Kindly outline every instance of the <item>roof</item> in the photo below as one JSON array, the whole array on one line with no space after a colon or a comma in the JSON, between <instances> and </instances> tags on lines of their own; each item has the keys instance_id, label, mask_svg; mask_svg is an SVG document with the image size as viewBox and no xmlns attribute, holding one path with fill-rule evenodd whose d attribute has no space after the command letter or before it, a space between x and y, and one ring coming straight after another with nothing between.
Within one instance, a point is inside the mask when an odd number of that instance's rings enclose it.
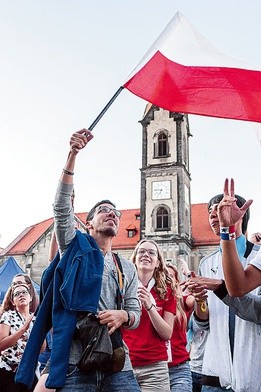
<instances>
[{"instance_id":1,"label":"roof","mask_svg":"<svg viewBox=\"0 0 261 392\"><path fill-rule=\"evenodd\" d=\"M220 241L219 237L215 235L210 227L208 219L207 207L207 203L201 203L199 204L192 204L191 209L192 230L193 244L194 246L213 245L218 245Z\"/></svg>"},{"instance_id":2,"label":"roof","mask_svg":"<svg viewBox=\"0 0 261 392\"><path fill-rule=\"evenodd\" d=\"M144 111L143 116L143 118L146 116L149 111L154 105L151 103L147 103L147 104Z\"/></svg>"},{"instance_id":3,"label":"roof","mask_svg":"<svg viewBox=\"0 0 261 392\"><path fill-rule=\"evenodd\" d=\"M118 249L133 249L136 245L140 238L140 209L127 209L122 211L121 222L118 234L113 240L113 248ZM53 218L48 219L33 225L27 228L9 245L0 254L0 256L9 255L20 255L24 254L45 234L47 230L51 230L53 225ZM192 228L193 246L213 245L219 245L219 239L212 231L208 223L207 204L208 203L192 204ZM84 225L85 223L87 212L81 212L75 214L79 221ZM128 230L136 231L135 235L128 237Z\"/></svg>"},{"instance_id":4,"label":"roof","mask_svg":"<svg viewBox=\"0 0 261 392\"><path fill-rule=\"evenodd\" d=\"M113 247L119 249L133 249L140 240L140 209L130 209L128 210L121 210L122 213L120 226L118 234L113 240ZM135 230L136 227L136 234L132 237L128 237L128 230Z\"/></svg>"},{"instance_id":5,"label":"roof","mask_svg":"<svg viewBox=\"0 0 261 392\"><path fill-rule=\"evenodd\" d=\"M53 224L53 218L48 219L33 225L27 228L13 241L0 253L0 257L8 254L17 255L25 254L39 239Z\"/></svg>"},{"instance_id":6,"label":"roof","mask_svg":"<svg viewBox=\"0 0 261 392\"><path fill-rule=\"evenodd\" d=\"M13 241L0 253L0 256L13 255L22 255L29 251L29 250L46 232L48 230L52 229L53 223L53 217L43 221L35 224L27 228ZM122 210L121 225L117 237L115 237L113 243L113 247L119 249L133 248L139 240L140 236L140 220L139 222L140 209L131 209L127 210ZM74 214L82 223L84 225L86 220L87 212L82 212ZM134 227L136 228L136 234L131 238L127 236L131 226L131 230L135 230Z\"/></svg>"}]
</instances>

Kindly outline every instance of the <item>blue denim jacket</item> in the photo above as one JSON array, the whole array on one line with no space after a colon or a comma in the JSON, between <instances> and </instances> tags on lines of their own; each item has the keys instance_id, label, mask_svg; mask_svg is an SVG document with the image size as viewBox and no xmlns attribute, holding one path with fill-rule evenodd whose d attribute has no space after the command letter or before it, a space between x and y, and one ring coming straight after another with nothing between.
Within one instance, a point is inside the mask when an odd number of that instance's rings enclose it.
<instances>
[{"instance_id":1,"label":"blue denim jacket","mask_svg":"<svg viewBox=\"0 0 261 392\"><path fill-rule=\"evenodd\" d=\"M42 280L41 289L43 293L43 298L37 313L36 321L28 342L23 356L16 374L16 381L24 384L30 387L32 384L40 350L46 335L53 325L53 346L50 362L50 371L46 386L50 388L58 388L63 386L65 381L69 357L72 338L75 330L78 312L83 311L97 312L101 289L104 264L104 259L94 239L90 236L77 231L75 237L60 260L59 253L44 273Z\"/></svg>"}]
</instances>

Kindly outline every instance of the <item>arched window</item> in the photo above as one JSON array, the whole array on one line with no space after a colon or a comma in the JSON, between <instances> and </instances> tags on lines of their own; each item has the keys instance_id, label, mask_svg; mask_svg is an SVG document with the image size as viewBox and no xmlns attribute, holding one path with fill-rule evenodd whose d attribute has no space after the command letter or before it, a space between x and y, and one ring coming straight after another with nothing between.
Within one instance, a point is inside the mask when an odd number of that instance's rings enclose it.
<instances>
[{"instance_id":1,"label":"arched window","mask_svg":"<svg viewBox=\"0 0 261 392\"><path fill-rule=\"evenodd\" d=\"M154 156L157 157L167 157L169 153L169 147L167 131L163 130L159 130L161 131L158 131L154 138Z\"/></svg>"},{"instance_id":2,"label":"arched window","mask_svg":"<svg viewBox=\"0 0 261 392\"><path fill-rule=\"evenodd\" d=\"M163 207L159 207L156 212L156 230L169 230L170 228L170 216L168 211L167 208Z\"/></svg>"},{"instance_id":3,"label":"arched window","mask_svg":"<svg viewBox=\"0 0 261 392\"><path fill-rule=\"evenodd\" d=\"M183 153L183 161L186 166L187 164L187 141L185 135L183 135L182 145Z\"/></svg>"},{"instance_id":4,"label":"arched window","mask_svg":"<svg viewBox=\"0 0 261 392\"><path fill-rule=\"evenodd\" d=\"M190 235L190 216L189 211L186 207L185 212L185 231L187 235Z\"/></svg>"},{"instance_id":5,"label":"arched window","mask_svg":"<svg viewBox=\"0 0 261 392\"><path fill-rule=\"evenodd\" d=\"M167 156L167 137L165 133L163 132L161 132L158 137L158 156L160 157Z\"/></svg>"}]
</instances>

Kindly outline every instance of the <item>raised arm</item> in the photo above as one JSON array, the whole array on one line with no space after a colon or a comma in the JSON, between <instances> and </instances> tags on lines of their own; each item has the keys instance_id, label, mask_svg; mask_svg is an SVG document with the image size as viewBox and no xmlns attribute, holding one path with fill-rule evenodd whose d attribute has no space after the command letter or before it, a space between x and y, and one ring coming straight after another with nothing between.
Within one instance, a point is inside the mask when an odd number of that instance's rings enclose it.
<instances>
[{"instance_id":1,"label":"raised arm","mask_svg":"<svg viewBox=\"0 0 261 392\"><path fill-rule=\"evenodd\" d=\"M73 185L73 180L76 158L79 151L84 148L93 137L92 133L88 129L83 129L71 135L70 144L70 150L63 170L55 197L54 208L54 220L55 234L59 249L62 255L75 235L74 211L72 203Z\"/></svg>"},{"instance_id":2,"label":"raised arm","mask_svg":"<svg viewBox=\"0 0 261 392\"><path fill-rule=\"evenodd\" d=\"M230 238L230 235L222 236L221 234L222 248L222 261L226 285L229 293L232 296L241 296L249 292L261 284L261 271L257 268L251 265L247 266L245 271L239 259L237 251L235 238ZM233 231L233 226L242 218L249 207L252 203L252 200L247 201L240 209L237 205L234 190L234 181L232 178L229 185L229 182L226 178L224 186L224 196L218 207L218 215L221 231L228 227L228 231Z\"/></svg>"}]
</instances>

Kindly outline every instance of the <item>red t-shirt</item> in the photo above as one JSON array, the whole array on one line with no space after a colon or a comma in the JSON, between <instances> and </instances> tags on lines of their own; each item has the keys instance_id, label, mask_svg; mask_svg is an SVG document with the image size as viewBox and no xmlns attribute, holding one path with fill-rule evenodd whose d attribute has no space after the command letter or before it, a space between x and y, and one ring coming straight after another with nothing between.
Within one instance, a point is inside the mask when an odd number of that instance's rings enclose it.
<instances>
[{"instance_id":1,"label":"red t-shirt","mask_svg":"<svg viewBox=\"0 0 261 392\"><path fill-rule=\"evenodd\" d=\"M160 361L167 361L167 356L166 341L161 338L156 331L149 317L149 314L143 306L142 308L142 312L139 326L136 329L132 330L122 328L123 338L129 349L131 362L134 367L148 365ZM176 312L176 300L173 296L169 287L165 300L160 299L154 289L153 287L150 291L155 300L157 312L162 316L165 311L175 314Z\"/></svg>"},{"instance_id":2,"label":"red t-shirt","mask_svg":"<svg viewBox=\"0 0 261 392\"><path fill-rule=\"evenodd\" d=\"M183 325L179 323L176 321L174 325L172 336L170 341L171 345L172 358L172 362L169 362L168 365L169 367L178 365L179 364L185 361L189 360L189 354L187 350L186 351L187 340L186 333L186 329L184 329ZM183 299L184 299L185 309L184 308L187 318L189 322L189 318L193 310L193 308L189 310L186 305L185 303L187 296L184 296Z\"/></svg>"}]
</instances>

